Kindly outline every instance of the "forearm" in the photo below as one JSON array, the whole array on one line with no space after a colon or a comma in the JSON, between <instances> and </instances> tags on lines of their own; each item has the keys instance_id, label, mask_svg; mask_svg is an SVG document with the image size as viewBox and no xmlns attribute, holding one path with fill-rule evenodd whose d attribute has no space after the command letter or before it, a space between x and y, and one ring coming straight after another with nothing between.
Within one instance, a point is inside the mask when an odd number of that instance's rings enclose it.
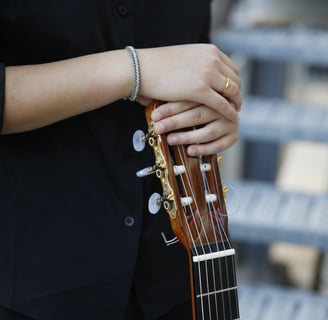
<instances>
[{"instance_id":1,"label":"forearm","mask_svg":"<svg viewBox=\"0 0 328 320\"><path fill-rule=\"evenodd\" d=\"M130 95L135 82L132 59L127 50L116 50L47 64L26 66L8 67L6 71L6 78L4 120L2 133L12 133L35 129L72 116L98 108ZM179 101L188 101L207 106L231 121L238 121L238 111L241 104L240 83L236 68L232 61L213 45L196 44L190 45L173 46L138 50L141 73L140 102L148 102L152 100L157 100L170 102ZM223 92L227 79L231 79L231 85L227 92Z\"/></svg>"},{"instance_id":2,"label":"forearm","mask_svg":"<svg viewBox=\"0 0 328 320\"><path fill-rule=\"evenodd\" d=\"M2 133L5 134L25 131L35 129L106 105L129 95L133 86L133 70L129 54L124 50L117 50L70 59L46 64L10 67L6 67L4 118Z\"/></svg>"}]
</instances>

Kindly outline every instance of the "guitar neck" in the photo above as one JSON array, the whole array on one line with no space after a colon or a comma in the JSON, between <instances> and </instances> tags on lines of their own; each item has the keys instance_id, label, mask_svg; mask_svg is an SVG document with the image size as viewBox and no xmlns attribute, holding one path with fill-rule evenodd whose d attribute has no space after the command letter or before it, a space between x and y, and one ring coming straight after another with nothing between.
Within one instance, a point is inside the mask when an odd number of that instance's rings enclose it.
<instances>
[{"instance_id":1,"label":"guitar neck","mask_svg":"<svg viewBox=\"0 0 328 320\"><path fill-rule=\"evenodd\" d=\"M234 320L239 319L237 288L235 269L235 252L226 242L222 242L204 246L200 246L192 249L191 255L192 259L191 264L193 286L194 288L194 302L195 306L196 320L210 320L214 319L225 320Z\"/></svg>"}]
</instances>

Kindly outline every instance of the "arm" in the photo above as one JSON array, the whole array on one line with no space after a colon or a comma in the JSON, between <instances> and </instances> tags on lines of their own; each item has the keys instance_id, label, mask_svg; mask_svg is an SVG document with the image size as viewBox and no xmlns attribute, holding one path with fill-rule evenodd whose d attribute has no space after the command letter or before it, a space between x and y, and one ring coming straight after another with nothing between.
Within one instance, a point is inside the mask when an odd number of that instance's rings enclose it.
<instances>
[{"instance_id":1,"label":"arm","mask_svg":"<svg viewBox=\"0 0 328 320\"><path fill-rule=\"evenodd\" d=\"M3 134L25 131L41 127L78 114L98 108L129 95L133 84L133 74L131 70L131 62L128 53L124 50L118 50L45 64L9 67L6 68L5 94Z\"/></svg>"},{"instance_id":2,"label":"arm","mask_svg":"<svg viewBox=\"0 0 328 320\"><path fill-rule=\"evenodd\" d=\"M130 95L133 85L133 71L131 59L126 50L115 50L46 64L25 66L7 67L6 71L3 134L35 129L78 114L98 108ZM232 121L238 121L238 115L235 109L239 107L241 102L237 72L224 60L228 59L214 45L202 44L195 44L138 50L141 67L142 84L140 93L144 101L155 99L165 101L191 101L209 106L213 110ZM220 94L225 84L226 76L230 76L233 82L226 98Z\"/></svg>"}]
</instances>

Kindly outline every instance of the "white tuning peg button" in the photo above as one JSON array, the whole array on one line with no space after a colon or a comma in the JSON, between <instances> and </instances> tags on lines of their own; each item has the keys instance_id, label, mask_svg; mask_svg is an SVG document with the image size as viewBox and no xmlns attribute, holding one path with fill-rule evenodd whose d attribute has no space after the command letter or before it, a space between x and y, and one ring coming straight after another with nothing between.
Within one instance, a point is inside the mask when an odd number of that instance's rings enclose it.
<instances>
[{"instance_id":1,"label":"white tuning peg button","mask_svg":"<svg viewBox=\"0 0 328 320\"><path fill-rule=\"evenodd\" d=\"M154 167L149 167L142 169L136 172L136 176L139 178L140 178L153 174L155 172L153 168Z\"/></svg>"},{"instance_id":2,"label":"white tuning peg button","mask_svg":"<svg viewBox=\"0 0 328 320\"><path fill-rule=\"evenodd\" d=\"M162 202L161 199L161 195L157 193L153 193L149 199L148 204L148 209L151 214L157 214L159 211L161 207Z\"/></svg>"},{"instance_id":3,"label":"white tuning peg button","mask_svg":"<svg viewBox=\"0 0 328 320\"><path fill-rule=\"evenodd\" d=\"M133 144L134 150L138 152L142 151L145 147L146 141L145 143L146 138L145 133L141 130L137 130L133 135Z\"/></svg>"}]
</instances>

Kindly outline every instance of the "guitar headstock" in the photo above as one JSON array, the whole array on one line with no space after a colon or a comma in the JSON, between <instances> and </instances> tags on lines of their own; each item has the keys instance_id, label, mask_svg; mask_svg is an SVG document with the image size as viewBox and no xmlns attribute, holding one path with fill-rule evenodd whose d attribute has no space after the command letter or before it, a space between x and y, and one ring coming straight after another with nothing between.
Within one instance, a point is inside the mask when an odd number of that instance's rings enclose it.
<instances>
[{"instance_id":1,"label":"guitar headstock","mask_svg":"<svg viewBox=\"0 0 328 320\"><path fill-rule=\"evenodd\" d=\"M162 197L156 200L162 203L170 218L172 229L175 234L183 245L188 249L194 249L200 246L209 245L227 240L227 224L228 222L225 204L225 195L221 181L219 168L219 164L221 157L214 155L199 157L190 157L187 153L187 147L183 145L173 146L168 145L165 134L159 135L154 132L151 116L152 111L161 104L156 102L147 106L146 111L146 118L148 125L147 141L154 151L155 163L152 169L161 182L162 188Z\"/></svg>"},{"instance_id":2,"label":"guitar headstock","mask_svg":"<svg viewBox=\"0 0 328 320\"><path fill-rule=\"evenodd\" d=\"M190 157L187 152L187 145L168 146L166 134L156 134L153 127L154 123L151 119L151 113L162 103L154 102L146 107L146 118L148 126L147 135L138 130L134 136L134 146L137 151L143 149L147 140L154 152L155 164L136 173L140 177L153 173L159 178L162 186L162 196L155 193L150 199L149 212L156 213L162 204L169 216L172 229L176 236L187 250L189 259L192 299L192 308L193 320L208 319L221 319L234 320L239 319L238 297L235 270L235 252L230 243L228 236L228 217L225 202L226 188L222 186L219 167L220 157L213 155L198 157Z\"/></svg>"}]
</instances>

